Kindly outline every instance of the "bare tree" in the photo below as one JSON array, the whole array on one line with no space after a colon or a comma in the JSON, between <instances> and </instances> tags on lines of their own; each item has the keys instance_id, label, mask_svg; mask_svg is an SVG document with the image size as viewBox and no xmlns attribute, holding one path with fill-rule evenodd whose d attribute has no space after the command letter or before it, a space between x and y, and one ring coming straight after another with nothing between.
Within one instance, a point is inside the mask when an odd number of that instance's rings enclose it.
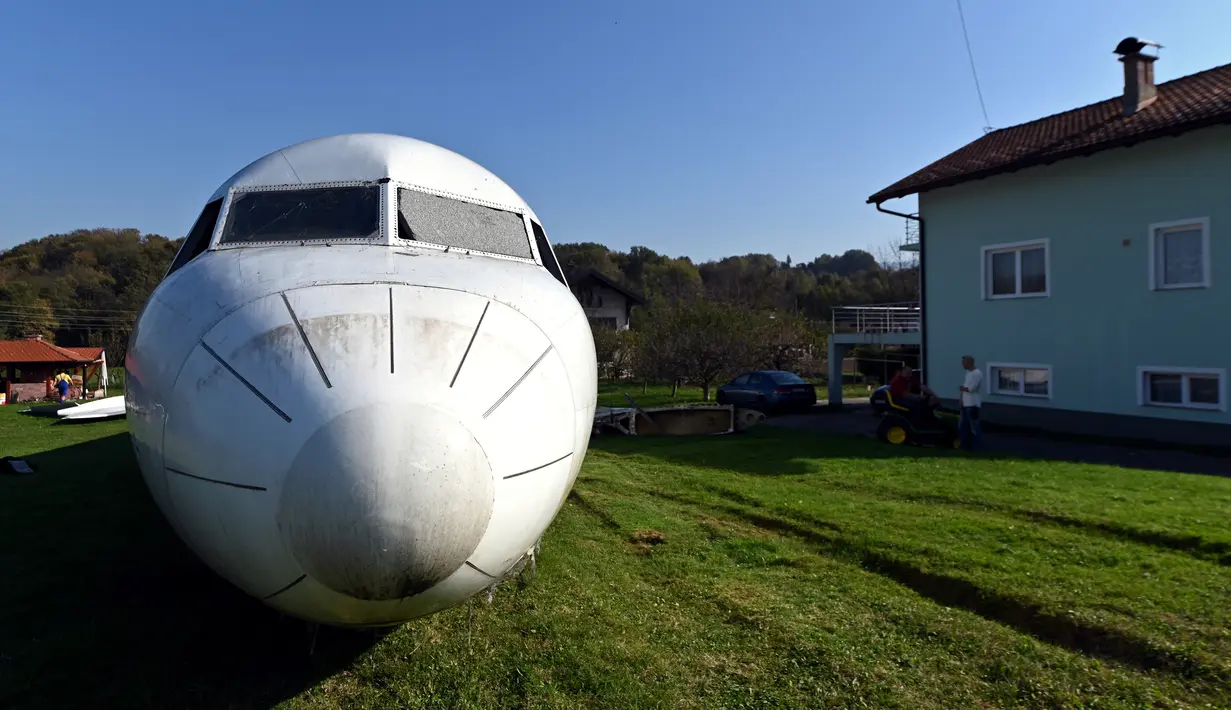
<instances>
[{"instance_id":1,"label":"bare tree","mask_svg":"<svg viewBox=\"0 0 1231 710\"><path fill-rule=\"evenodd\" d=\"M761 320L757 325L752 343L755 359L755 365L777 370L796 371L803 362L814 359L817 351L825 346L825 336L820 326L794 313L781 313Z\"/></svg>"},{"instance_id":2,"label":"bare tree","mask_svg":"<svg viewBox=\"0 0 1231 710\"><path fill-rule=\"evenodd\" d=\"M889 237L885 243L875 248L876 260L885 268L892 271L901 271L918 267L918 256L916 251L904 251L903 247L910 243L918 243L910 241L905 236Z\"/></svg>"}]
</instances>

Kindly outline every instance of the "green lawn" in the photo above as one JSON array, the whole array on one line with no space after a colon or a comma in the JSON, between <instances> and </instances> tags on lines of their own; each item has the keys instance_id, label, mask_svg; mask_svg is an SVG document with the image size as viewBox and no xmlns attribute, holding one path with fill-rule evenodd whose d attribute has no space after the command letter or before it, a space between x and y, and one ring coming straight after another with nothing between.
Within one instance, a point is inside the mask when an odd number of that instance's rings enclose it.
<instances>
[{"instance_id":1,"label":"green lawn","mask_svg":"<svg viewBox=\"0 0 1231 710\"><path fill-rule=\"evenodd\" d=\"M615 407L626 407L630 405L623 393L628 393L643 407L676 406L704 403L702 387L694 386L680 386L673 398L671 385L651 384L645 388L641 382L619 381L615 382L601 381L599 385L598 404L602 406ZM864 385L844 385L843 390L843 398L864 397L871 396L868 387ZM824 402L827 398L827 391L822 384L816 383L818 400ZM710 391L710 403L714 402L716 397L716 386Z\"/></svg>"},{"instance_id":2,"label":"green lawn","mask_svg":"<svg viewBox=\"0 0 1231 710\"><path fill-rule=\"evenodd\" d=\"M64 425L18 417L14 407L0 407L0 454L25 454L40 470L31 477L0 477L0 707L570 708L575 707L1213 708L1231 706L1231 479L899 450L860 439L809 436L762 426L743 435L699 438L596 437L574 492L544 539L537 580L403 626L385 636L322 629L314 645L301 623L281 619L206 571L176 540L151 503L135 470L123 422Z\"/></svg>"}]
</instances>

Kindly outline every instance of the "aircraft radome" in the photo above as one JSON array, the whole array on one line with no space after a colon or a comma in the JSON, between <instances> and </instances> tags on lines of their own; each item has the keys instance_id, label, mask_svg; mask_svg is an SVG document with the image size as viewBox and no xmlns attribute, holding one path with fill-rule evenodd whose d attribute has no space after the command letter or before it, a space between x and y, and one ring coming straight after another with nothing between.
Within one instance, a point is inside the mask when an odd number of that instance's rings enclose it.
<instances>
[{"instance_id":1,"label":"aircraft radome","mask_svg":"<svg viewBox=\"0 0 1231 710\"><path fill-rule=\"evenodd\" d=\"M513 190L488 170L444 148L405 137L381 134L349 134L306 141L269 154L236 173L211 196L137 322L127 355L126 409L136 456L153 499L179 535L214 571L266 605L304 620L342 626L389 626L450 607L489 587L533 549L571 490L588 446L596 399L596 353L586 316L568 288L537 216Z\"/></svg>"}]
</instances>

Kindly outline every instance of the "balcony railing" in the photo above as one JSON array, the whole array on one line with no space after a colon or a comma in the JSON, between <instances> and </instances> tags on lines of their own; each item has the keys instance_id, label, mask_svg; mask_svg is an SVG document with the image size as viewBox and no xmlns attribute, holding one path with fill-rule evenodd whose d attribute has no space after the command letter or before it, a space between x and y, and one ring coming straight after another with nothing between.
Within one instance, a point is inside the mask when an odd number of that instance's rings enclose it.
<instances>
[{"instance_id":1,"label":"balcony railing","mask_svg":"<svg viewBox=\"0 0 1231 710\"><path fill-rule=\"evenodd\" d=\"M918 302L904 302L900 303L836 307L832 308L832 323L835 332L874 333L892 333L919 332L921 325L921 310Z\"/></svg>"}]
</instances>

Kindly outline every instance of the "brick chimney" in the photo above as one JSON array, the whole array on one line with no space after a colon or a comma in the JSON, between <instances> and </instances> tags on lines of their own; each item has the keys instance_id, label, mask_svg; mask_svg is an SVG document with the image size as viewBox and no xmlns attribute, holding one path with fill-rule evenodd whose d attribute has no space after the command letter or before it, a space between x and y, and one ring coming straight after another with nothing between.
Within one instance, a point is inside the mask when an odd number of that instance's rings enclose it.
<instances>
[{"instance_id":1,"label":"brick chimney","mask_svg":"<svg viewBox=\"0 0 1231 710\"><path fill-rule=\"evenodd\" d=\"M1131 116L1154 102L1157 98L1157 90L1154 80L1154 63L1158 57L1144 54L1140 51L1146 46L1161 47L1157 43L1141 40L1134 37L1128 37L1120 42L1113 53L1121 55L1119 60L1124 64L1124 75L1123 112L1125 116Z\"/></svg>"}]
</instances>

